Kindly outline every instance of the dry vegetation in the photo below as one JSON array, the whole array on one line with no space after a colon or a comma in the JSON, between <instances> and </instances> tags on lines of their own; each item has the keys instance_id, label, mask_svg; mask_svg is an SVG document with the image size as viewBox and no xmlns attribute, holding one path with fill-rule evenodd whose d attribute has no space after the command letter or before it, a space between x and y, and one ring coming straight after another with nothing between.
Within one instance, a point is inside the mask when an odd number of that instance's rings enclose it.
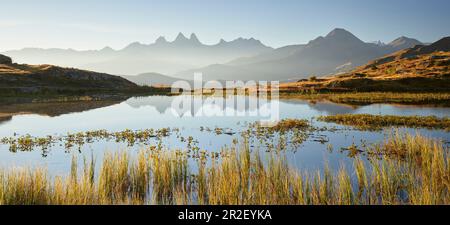
<instances>
[{"instance_id":1,"label":"dry vegetation","mask_svg":"<svg viewBox=\"0 0 450 225\"><path fill-rule=\"evenodd\" d=\"M53 180L44 169L10 169L0 171L0 204L319 204L323 205L328 204L450 204L450 159L448 149L444 148L442 142L417 135L413 136L406 134L393 134L380 146L368 147L367 151L375 151L388 154L382 154L377 158L370 158L370 164L358 158L354 160L354 167L349 171L343 168L336 172L329 170L315 173L299 171L289 166L283 153L272 153L265 157L260 155L258 151L251 152L249 146L245 142L239 147L232 147L223 151L223 158L198 158L198 169L194 170L189 166L185 153L181 151L159 151L141 150L136 158L125 152L107 154L99 171L95 171L94 160L86 161L80 172L74 157L71 174L66 177L57 177ZM403 157L390 157L394 153Z\"/></svg>"},{"instance_id":2,"label":"dry vegetation","mask_svg":"<svg viewBox=\"0 0 450 225\"><path fill-rule=\"evenodd\" d=\"M299 92L285 92L280 94L280 98L285 99L293 99L316 100L325 100L337 103L356 105L361 105L383 103L417 105L441 105L446 106L450 105L450 93L409 93L387 92L356 92L334 93L321 93Z\"/></svg>"},{"instance_id":3,"label":"dry vegetation","mask_svg":"<svg viewBox=\"0 0 450 225\"><path fill-rule=\"evenodd\" d=\"M446 117L442 118L439 118L435 116L404 116L382 115L358 114L342 114L338 115L321 116L317 118L319 121L330 122L344 125L353 126L362 129L366 129L370 130L384 128L382 127L400 126L416 128L441 129L445 130L450 131L450 118Z\"/></svg>"},{"instance_id":4,"label":"dry vegetation","mask_svg":"<svg viewBox=\"0 0 450 225\"><path fill-rule=\"evenodd\" d=\"M351 72L332 76L317 78L282 84L279 90L288 92L309 91L358 91L362 92L367 91L392 91L396 92L415 91L426 91L430 92L443 91L450 91L450 52L438 51L432 53L422 54L412 54L413 49L407 49L382 58L378 59L356 69Z\"/></svg>"},{"instance_id":5,"label":"dry vegetation","mask_svg":"<svg viewBox=\"0 0 450 225\"><path fill-rule=\"evenodd\" d=\"M5 75L29 75L38 72L48 70L53 66L49 65L29 65L9 64L0 64L0 74Z\"/></svg>"}]
</instances>

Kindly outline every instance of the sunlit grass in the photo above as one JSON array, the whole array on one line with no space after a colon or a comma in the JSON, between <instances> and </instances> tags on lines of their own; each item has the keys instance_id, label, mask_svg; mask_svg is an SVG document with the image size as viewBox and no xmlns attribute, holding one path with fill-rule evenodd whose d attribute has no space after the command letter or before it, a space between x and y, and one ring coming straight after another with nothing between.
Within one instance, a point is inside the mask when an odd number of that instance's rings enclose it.
<instances>
[{"instance_id":1,"label":"sunlit grass","mask_svg":"<svg viewBox=\"0 0 450 225\"><path fill-rule=\"evenodd\" d=\"M434 116L405 116L383 115L357 114L340 114L338 115L334 115L322 116L318 117L318 121L330 122L339 124L344 125L353 126L362 129L379 129L385 127L396 126L400 126L416 128L443 129L450 130L450 117L445 117L441 118Z\"/></svg>"},{"instance_id":2,"label":"sunlit grass","mask_svg":"<svg viewBox=\"0 0 450 225\"><path fill-rule=\"evenodd\" d=\"M95 172L95 159L85 160L80 169L77 165L78 159L73 157L71 173L64 177L51 178L46 170L41 168L31 169L9 169L0 171L0 204L214 204L246 205L251 204L306 204L325 205L382 204L450 204L450 158L448 150L441 141L417 135L393 133L382 143L365 149L376 154L367 161L357 157L352 168L342 168L334 172L326 166L324 171L300 171L290 166L285 154L281 152L262 154L256 150L252 150L246 142L223 150L222 158L206 157L197 159L197 168L193 168L189 165L186 153L182 151L148 150L141 150L138 155L132 155L126 151L106 154L99 170Z\"/></svg>"},{"instance_id":3,"label":"sunlit grass","mask_svg":"<svg viewBox=\"0 0 450 225\"><path fill-rule=\"evenodd\" d=\"M358 105L362 105L380 103L390 103L407 104L430 105L450 105L450 93L418 93L396 92L366 92L324 93L298 92L280 92L280 98L294 99L317 100L326 100L337 103L341 103Z\"/></svg>"}]
</instances>

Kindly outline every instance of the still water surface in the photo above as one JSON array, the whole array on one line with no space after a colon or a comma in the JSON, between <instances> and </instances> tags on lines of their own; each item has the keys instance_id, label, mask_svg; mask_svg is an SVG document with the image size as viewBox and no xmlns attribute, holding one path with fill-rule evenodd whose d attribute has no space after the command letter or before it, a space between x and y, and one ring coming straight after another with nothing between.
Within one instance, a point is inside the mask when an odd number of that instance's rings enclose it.
<instances>
[{"instance_id":1,"label":"still water surface","mask_svg":"<svg viewBox=\"0 0 450 225\"><path fill-rule=\"evenodd\" d=\"M230 146L235 138L240 138L239 133L247 128L249 124L266 118L258 116L191 116L180 117L174 114L171 104L175 97L159 96L131 98L122 102L86 106L87 103L76 103L75 108L73 103L45 104L31 104L7 108L10 115L0 119L0 138L28 134L38 137L104 129L113 132L128 129L135 130L169 128L178 128L180 131L162 139L165 149L186 149L186 142L182 142L178 136L188 137L192 136L200 149L218 152L222 146ZM389 132L389 130L371 132L355 130L333 124L318 122L312 118L322 115L345 114L410 115L434 115L440 117L450 116L450 108L443 108L423 106L410 106L379 104L364 106L353 106L322 102L313 103L300 100L275 100L279 105L280 118L295 118L312 120L314 126L331 128L336 127L338 131L323 131L314 133L304 142L300 146L290 147L287 152L289 162L294 166L300 169L314 170L323 168L325 161L334 170L342 166L351 166L352 160L347 156L349 152L339 151L343 147L347 147L353 144L372 143L380 142ZM77 147L68 152L63 146L57 145L53 146L44 158L40 149L29 152L11 153L7 145L0 145L0 168L46 166L51 174L66 174L70 169L71 158L73 154L78 155L81 163L83 156L89 158L94 157L96 162L100 162L105 151L117 151L126 149L131 152L150 147L142 144L138 144L129 148L126 143L117 143L113 140L109 141L104 140L83 145L79 152ZM450 133L440 130L412 129L403 129L413 133L419 132L424 135L450 141ZM219 135L213 132L206 132L203 128L222 128L231 131L236 135L223 134ZM201 106L204 111L220 110L209 101ZM243 96L234 96L238 98L247 98ZM5 115L4 109L0 114ZM332 145L333 152L329 149ZM251 148L257 148L255 144ZM247 108L246 112L252 110ZM327 140L322 142L317 140Z\"/></svg>"}]
</instances>

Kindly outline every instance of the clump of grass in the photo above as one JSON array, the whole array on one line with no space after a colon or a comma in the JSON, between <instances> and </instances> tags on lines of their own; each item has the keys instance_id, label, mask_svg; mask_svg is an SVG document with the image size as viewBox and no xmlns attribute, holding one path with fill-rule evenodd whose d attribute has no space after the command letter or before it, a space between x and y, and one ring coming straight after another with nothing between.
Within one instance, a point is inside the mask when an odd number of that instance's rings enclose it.
<instances>
[{"instance_id":1,"label":"clump of grass","mask_svg":"<svg viewBox=\"0 0 450 225\"><path fill-rule=\"evenodd\" d=\"M271 126L263 125L258 122L249 125L248 129L242 132L242 136L247 139L251 139L251 141L258 141L260 145L264 145L267 147L267 151L278 150L284 150L291 146L295 149L305 141L316 128L313 127L308 120L300 119L285 119L280 121L275 124L271 124ZM278 138L277 146L274 145L274 140Z\"/></svg>"},{"instance_id":2,"label":"clump of grass","mask_svg":"<svg viewBox=\"0 0 450 225\"><path fill-rule=\"evenodd\" d=\"M261 156L258 150L252 152L247 142L223 150L222 158L201 158L198 162L198 168L195 172L188 164L185 152L179 151L153 151L143 150L134 158L127 152L107 153L100 168L98 178L94 179L95 162L85 162L82 170L78 170L76 157L69 177L57 177L52 180L44 169L0 170L0 204L237 204L241 205L262 204L331 204L335 205L372 204L450 204L450 158L448 149L444 148L442 142L417 135L401 134L393 134L383 143L377 146L369 147L368 151L393 152L402 156L401 160L388 154L383 154L379 157L373 158L368 162L356 157L354 167L350 171L345 168L333 172L327 168L321 172L299 171L289 165L285 154L278 152Z\"/></svg>"},{"instance_id":3,"label":"clump of grass","mask_svg":"<svg viewBox=\"0 0 450 225\"><path fill-rule=\"evenodd\" d=\"M341 103L355 105L362 105L382 103L389 104L406 104L429 105L442 105L446 106L450 105L450 93L442 93L438 92L434 93L425 93L427 92L419 93L397 92L345 92L341 93L337 92L330 93L290 92L280 92L280 98L287 98L311 100L326 100L337 103Z\"/></svg>"},{"instance_id":4,"label":"clump of grass","mask_svg":"<svg viewBox=\"0 0 450 225\"><path fill-rule=\"evenodd\" d=\"M127 143L129 147L139 143L147 143L152 139L156 139L160 140L161 138L169 136L171 133L176 131L176 129L162 128L156 130L152 129L138 130L134 131L127 129L123 131L115 132L109 132L105 130L85 131L87 132L69 133L64 136L57 137L53 136L39 137L33 137L27 134L22 136L5 138L0 139L0 144L9 145L12 152L23 151L31 151L38 147L40 147L43 151L43 155L46 156L48 148L60 142L64 143L65 148L68 150L77 145L79 149L85 144L100 140L114 140L118 143Z\"/></svg>"},{"instance_id":5,"label":"clump of grass","mask_svg":"<svg viewBox=\"0 0 450 225\"><path fill-rule=\"evenodd\" d=\"M435 116L404 116L382 115L358 114L340 114L338 115L321 116L317 118L319 121L330 122L349 126L353 126L365 130L374 130L379 129L384 127L399 126L417 128L440 129L450 130L450 118L446 117L442 118L439 118Z\"/></svg>"},{"instance_id":6,"label":"clump of grass","mask_svg":"<svg viewBox=\"0 0 450 225\"><path fill-rule=\"evenodd\" d=\"M308 120L300 119L284 119L280 121L274 126L269 128L271 129L269 130L280 132L284 132L289 131L294 129L303 130L311 127L311 126Z\"/></svg>"},{"instance_id":7,"label":"clump of grass","mask_svg":"<svg viewBox=\"0 0 450 225\"><path fill-rule=\"evenodd\" d=\"M175 152L164 152L151 155L149 163L153 177L152 184L154 201L158 204L186 204L190 198L190 187L191 183L187 160L187 157L182 153L177 151Z\"/></svg>"}]
</instances>

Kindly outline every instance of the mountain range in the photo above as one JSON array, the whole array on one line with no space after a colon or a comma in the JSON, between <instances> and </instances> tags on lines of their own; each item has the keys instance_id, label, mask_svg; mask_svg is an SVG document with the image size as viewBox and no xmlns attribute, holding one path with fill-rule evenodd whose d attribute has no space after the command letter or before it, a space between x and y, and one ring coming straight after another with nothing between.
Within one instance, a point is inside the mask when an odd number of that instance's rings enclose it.
<instances>
[{"instance_id":1,"label":"mountain range","mask_svg":"<svg viewBox=\"0 0 450 225\"><path fill-rule=\"evenodd\" d=\"M48 49L28 48L5 52L4 54L12 57L19 62L37 64L54 64L60 66L72 67L119 75L129 75L144 74L139 76L139 80L147 80L155 77L165 82L172 82L172 78L191 80L195 72L202 72L204 80L287 80L347 72L374 59L405 49L424 44L417 40L406 37L401 37L387 44L379 43L368 43L361 40L347 30L338 28L323 36L319 37L305 44L290 45L274 49L253 38L246 39L240 38L228 42L222 39L216 45L206 45L200 42L196 35L191 33L189 39L180 32L174 41L168 41L163 37L159 37L153 44L132 43L123 49L117 50L107 47L100 50L78 51L70 49Z\"/></svg>"},{"instance_id":2,"label":"mountain range","mask_svg":"<svg viewBox=\"0 0 450 225\"><path fill-rule=\"evenodd\" d=\"M320 90L349 91L428 91L450 91L450 37L445 37L434 43L427 45L417 45L411 48L400 50L396 52L371 61L349 72L331 76L320 77L312 79L304 79L294 82L284 83L280 86L282 90L303 90L313 89L316 91Z\"/></svg>"},{"instance_id":3,"label":"mountain range","mask_svg":"<svg viewBox=\"0 0 450 225\"><path fill-rule=\"evenodd\" d=\"M260 41L253 38L246 39L240 38L228 42L222 39L216 45L206 45L201 43L195 34L191 34L189 39L181 33L179 33L175 40L170 42L163 37L159 37L153 44L144 44L137 42L132 43L122 49L117 50L107 47L100 50L78 51L70 49L50 49L28 48L1 53L12 57L20 63L41 64L52 64L61 66L72 67L119 75L134 75L144 73L153 72L165 74L173 74L180 71L209 65L217 63L223 63L240 57L251 56L267 52L272 50L272 48L264 45Z\"/></svg>"},{"instance_id":4,"label":"mountain range","mask_svg":"<svg viewBox=\"0 0 450 225\"><path fill-rule=\"evenodd\" d=\"M423 44L419 41L411 38L401 37L388 44L383 45L364 42L349 32L343 29L335 29L324 37L319 37L311 41L305 45L296 45L288 46L277 49L251 57L238 59L225 64L217 64L186 71L176 74L177 77L187 77L195 72L202 72L207 79L228 79L233 80L237 79L252 80L285 80L302 78L306 78L311 76L332 74L349 71L354 68L364 64L373 59L407 48Z\"/></svg>"}]
</instances>

